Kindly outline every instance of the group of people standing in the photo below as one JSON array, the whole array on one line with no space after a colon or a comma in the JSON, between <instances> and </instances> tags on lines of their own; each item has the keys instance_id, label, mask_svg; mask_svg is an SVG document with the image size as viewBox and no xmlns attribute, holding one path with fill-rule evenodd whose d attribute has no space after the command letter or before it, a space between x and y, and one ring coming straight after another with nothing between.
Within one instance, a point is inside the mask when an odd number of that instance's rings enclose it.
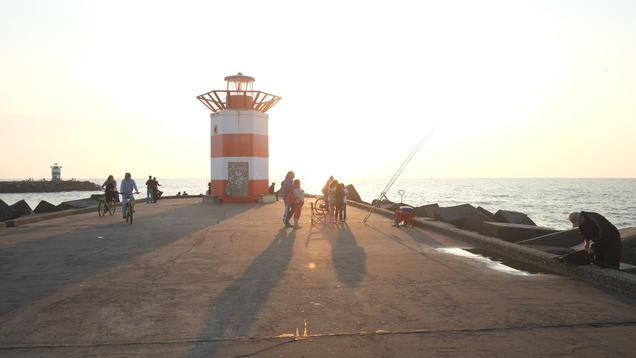
<instances>
[{"instance_id":1,"label":"group of people standing","mask_svg":"<svg viewBox=\"0 0 636 358\"><path fill-rule=\"evenodd\" d=\"M282 195L285 205L283 216L282 220L286 227L292 227L299 228L298 223L300 219L300 216L304 202L304 192L300 186L300 180L296 179L293 171L289 171L284 179L281 183L281 187L280 192ZM290 224L290 220L293 216L294 221L294 225Z\"/></svg>"},{"instance_id":2,"label":"group of people standing","mask_svg":"<svg viewBox=\"0 0 636 358\"><path fill-rule=\"evenodd\" d=\"M156 177L149 176L147 181L146 182L147 192L146 203L156 203L159 199L163 193L163 192L158 189L158 187L162 185L158 182Z\"/></svg>"},{"instance_id":3,"label":"group of people standing","mask_svg":"<svg viewBox=\"0 0 636 358\"><path fill-rule=\"evenodd\" d=\"M348 191L343 183L340 183L331 175L322 190L323 197L327 204L329 219L330 222L346 222L346 215L347 197Z\"/></svg>"}]
</instances>

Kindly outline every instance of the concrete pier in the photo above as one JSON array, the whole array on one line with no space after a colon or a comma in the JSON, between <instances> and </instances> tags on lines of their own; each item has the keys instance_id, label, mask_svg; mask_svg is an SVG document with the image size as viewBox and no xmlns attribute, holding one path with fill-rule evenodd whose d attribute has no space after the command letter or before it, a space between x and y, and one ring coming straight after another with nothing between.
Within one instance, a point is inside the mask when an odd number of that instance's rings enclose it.
<instances>
[{"instance_id":1,"label":"concrete pier","mask_svg":"<svg viewBox=\"0 0 636 358\"><path fill-rule=\"evenodd\" d=\"M339 357L508 356L630 356L636 349L636 301L559 275L501 271L480 260L454 254L452 248L467 248L467 244L420 228L396 229L389 219L375 214L363 225L365 211L349 206L347 223L310 226L308 201L298 230L282 228L282 201L269 204L203 204L201 197L137 205L134 225L128 225L118 216L98 217L95 212L64 217L0 231L0 356L23 357L145 356L160 357Z\"/></svg>"}]
</instances>

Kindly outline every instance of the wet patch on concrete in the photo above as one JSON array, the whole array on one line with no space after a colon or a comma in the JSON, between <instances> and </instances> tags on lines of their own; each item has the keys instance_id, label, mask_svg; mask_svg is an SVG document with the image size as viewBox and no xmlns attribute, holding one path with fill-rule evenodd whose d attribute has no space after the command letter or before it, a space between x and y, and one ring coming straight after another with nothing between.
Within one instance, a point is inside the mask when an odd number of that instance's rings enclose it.
<instances>
[{"instance_id":1,"label":"wet patch on concrete","mask_svg":"<svg viewBox=\"0 0 636 358\"><path fill-rule=\"evenodd\" d=\"M470 259L482 263L490 269L513 275L523 276L540 275L545 273L536 268L517 261L505 259L491 252L478 248L459 248L437 248L436 251Z\"/></svg>"}]
</instances>

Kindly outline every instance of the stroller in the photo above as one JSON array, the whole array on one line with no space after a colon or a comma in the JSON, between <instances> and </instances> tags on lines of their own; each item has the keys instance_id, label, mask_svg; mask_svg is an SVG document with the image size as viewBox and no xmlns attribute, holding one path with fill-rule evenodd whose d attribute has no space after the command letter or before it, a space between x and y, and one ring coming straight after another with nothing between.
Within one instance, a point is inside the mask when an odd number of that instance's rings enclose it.
<instances>
[{"instance_id":1,"label":"stroller","mask_svg":"<svg viewBox=\"0 0 636 358\"><path fill-rule=\"evenodd\" d=\"M401 205L396 207L394 215L394 226L399 228L402 223L405 227L409 225L413 227L414 208L410 206L405 205Z\"/></svg>"}]
</instances>

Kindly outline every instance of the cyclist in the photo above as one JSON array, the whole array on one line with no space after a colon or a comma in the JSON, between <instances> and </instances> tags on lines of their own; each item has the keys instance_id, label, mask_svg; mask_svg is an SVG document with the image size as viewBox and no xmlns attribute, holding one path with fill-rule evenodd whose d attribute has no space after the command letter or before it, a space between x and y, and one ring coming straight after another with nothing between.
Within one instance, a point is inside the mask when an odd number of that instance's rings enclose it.
<instances>
[{"instance_id":1,"label":"cyclist","mask_svg":"<svg viewBox=\"0 0 636 358\"><path fill-rule=\"evenodd\" d=\"M116 202L116 189L117 185L116 181L113 176L114 175L109 175L107 179L102 185L101 187L105 190L105 198L107 203L111 201L111 200L115 200Z\"/></svg>"},{"instance_id":2,"label":"cyclist","mask_svg":"<svg viewBox=\"0 0 636 358\"><path fill-rule=\"evenodd\" d=\"M133 191L134 188L134 194L139 194L135 181L131 177L131 173L125 173L125 179L121 181L120 189L120 193L122 197L123 218L126 219L127 208L127 204L128 200L134 200Z\"/></svg>"}]
</instances>

